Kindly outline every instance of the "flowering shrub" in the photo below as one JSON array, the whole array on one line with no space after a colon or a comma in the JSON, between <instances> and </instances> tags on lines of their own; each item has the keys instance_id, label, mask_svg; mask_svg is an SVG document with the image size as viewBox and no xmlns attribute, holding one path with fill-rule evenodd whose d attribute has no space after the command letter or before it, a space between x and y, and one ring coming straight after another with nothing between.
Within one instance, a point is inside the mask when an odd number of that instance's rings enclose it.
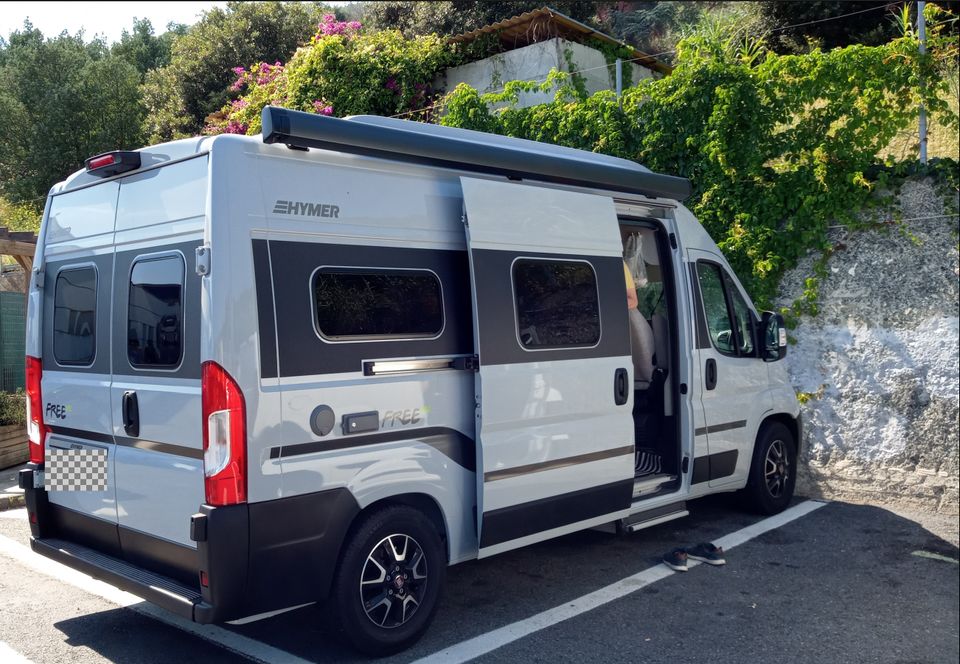
<instances>
[{"instance_id":1,"label":"flowering shrub","mask_svg":"<svg viewBox=\"0 0 960 664\"><path fill-rule=\"evenodd\" d=\"M237 66L233 71L238 77L230 89L241 94L238 98L208 117L204 134L241 133L254 134L260 132L260 112L265 105L271 104L324 115L376 114L389 116L430 107L436 98L432 85L437 74L454 61L455 55L438 36L424 36L408 40L397 30L363 33L359 21L343 22L328 14L319 24L315 36L295 53L288 63L258 63L248 68ZM420 119L430 119L428 110L420 114L410 113Z\"/></svg>"}]
</instances>

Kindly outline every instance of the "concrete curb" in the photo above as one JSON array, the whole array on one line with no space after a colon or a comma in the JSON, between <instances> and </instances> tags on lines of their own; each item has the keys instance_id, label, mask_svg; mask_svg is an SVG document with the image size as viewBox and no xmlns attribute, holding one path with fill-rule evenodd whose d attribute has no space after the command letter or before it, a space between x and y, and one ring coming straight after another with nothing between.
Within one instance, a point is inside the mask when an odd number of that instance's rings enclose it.
<instances>
[{"instance_id":1,"label":"concrete curb","mask_svg":"<svg viewBox=\"0 0 960 664\"><path fill-rule=\"evenodd\" d=\"M6 495L4 496L0 496L0 512L13 509L25 507L25 497L22 495Z\"/></svg>"}]
</instances>

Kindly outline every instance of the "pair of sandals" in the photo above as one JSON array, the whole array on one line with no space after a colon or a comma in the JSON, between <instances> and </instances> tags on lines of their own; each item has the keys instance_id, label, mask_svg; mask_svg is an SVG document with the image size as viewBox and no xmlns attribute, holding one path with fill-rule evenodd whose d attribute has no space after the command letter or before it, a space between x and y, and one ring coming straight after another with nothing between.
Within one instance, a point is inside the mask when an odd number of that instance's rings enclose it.
<instances>
[{"instance_id":1,"label":"pair of sandals","mask_svg":"<svg viewBox=\"0 0 960 664\"><path fill-rule=\"evenodd\" d=\"M688 559L696 560L714 566L720 566L726 563L722 547L718 547L711 543L700 543L690 548L676 548L664 555L662 561L666 566L675 571L682 572L688 571Z\"/></svg>"}]
</instances>

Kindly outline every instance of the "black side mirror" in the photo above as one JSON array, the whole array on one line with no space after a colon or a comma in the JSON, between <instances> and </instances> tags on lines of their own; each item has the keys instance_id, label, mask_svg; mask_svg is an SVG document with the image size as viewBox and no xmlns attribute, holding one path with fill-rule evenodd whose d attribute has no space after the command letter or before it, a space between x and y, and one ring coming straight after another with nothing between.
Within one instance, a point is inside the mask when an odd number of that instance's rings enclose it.
<instances>
[{"instance_id":1,"label":"black side mirror","mask_svg":"<svg viewBox=\"0 0 960 664\"><path fill-rule=\"evenodd\" d=\"M762 313L758 336L762 343L760 356L764 361L769 362L777 361L785 357L787 350L787 334L783 316L773 312L766 311Z\"/></svg>"}]
</instances>

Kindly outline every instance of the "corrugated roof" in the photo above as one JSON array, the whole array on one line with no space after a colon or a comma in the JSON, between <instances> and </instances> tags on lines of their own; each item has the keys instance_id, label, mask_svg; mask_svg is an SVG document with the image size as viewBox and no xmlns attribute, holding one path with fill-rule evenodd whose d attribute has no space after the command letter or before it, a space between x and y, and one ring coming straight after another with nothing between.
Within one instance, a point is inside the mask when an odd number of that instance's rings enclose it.
<instances>
[{"instance_id":1,"label":"corrugated roof","mask_svg":"<svg viewBox=\"0 0 960 664\"><path fill-rule=\"evenodd\" d=\"M469 42L487 34L496 33L504 46L510 50L556 37L563 37L572 41L583 42L587 37L628 48L633 52L631 58L642 65L666 75L672 72L672 67L643 52L628 44L596 30L546 6L449 38L450 43Z\"/></svg>"}]
</instances>

